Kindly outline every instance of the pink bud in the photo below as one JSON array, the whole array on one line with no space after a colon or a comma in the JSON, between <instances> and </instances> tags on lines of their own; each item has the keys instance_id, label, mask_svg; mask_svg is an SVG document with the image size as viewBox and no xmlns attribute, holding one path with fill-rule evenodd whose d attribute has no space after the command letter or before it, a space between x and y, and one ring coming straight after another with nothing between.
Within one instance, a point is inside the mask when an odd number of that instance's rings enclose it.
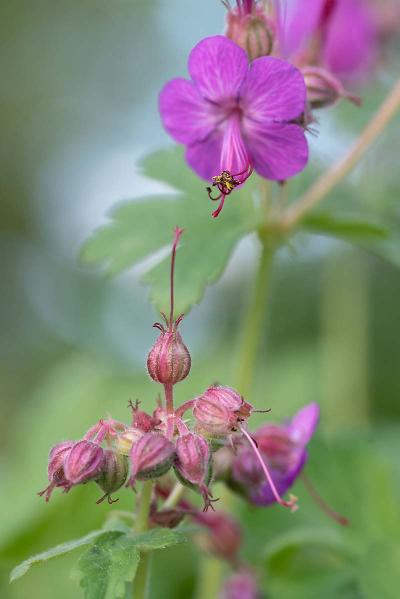
<instances>
[{"instance_id":1,"label":"pink bud","mask_svg":"<svg viewBox=\"0 0 400 599\"><path fill-rule=\"evenodd\" d=\"M334 105L342 98L346 98L357 105L361 105L361 99L357 96L346 91L343 86L340 80L329 72L322 68L312 67L305 67L301 70L305 80L307 91L307 99L311 109L316 109L323 108Z\"/></svg>"},{"instance_id":2,"label":"pink bud","mask_svg":"<svg viewBox=\"0 0 400 599\"><path fill-rule=\"evenodd\" d=\"M102 470L104 462L104 450L98 445L89 441L82 440L74 444L64 463L65 475L69 482L73 484L78 484L86 482L97 477Z\"/></svg>"},{"instance_id":3,"label":"pink bud","mask_svg":"<svg viewBox=\"0 0 400 599\"><path fill-rule=\"evenodd\" d=\"M164 384L175 384L185 379L190 370L191 364L191 359L190 354L179 333L176 329L176 322L172 329L165 330L158 322L157 327L161 329L161 333L148 354L147 362L147 366L150 377L155 381Z\"/></svg>"},{"instance_id":4,"label":"pink bud","mask_svg":"<svg viewBox=\"0 0 400 599\"><path fill-rule=\"evenodd\" d=\"M214 513L213 512L204 514L199 513L194 515L193 519L204 527L207 531L206 535L199 535L197 540L202 549L230 562L235 562L237 558L238 553L241 543L241 530L239 524L227 514L219 511Z\"/></svg>"},{"instance_id":5,"label":"pink bud","mask_svg":"<svg viewBox=\"0 0 400 599\"><path fill-rule=\"evenodd\" d=\"M50 485L42 491L38 493L41 496L45 496L46 503L50 499L52 492L55 487L62 487L67 491L69 486L69 481L66 479L64 469L64 460L69 453L75 442L73 441L67 441L54 446L49 453L48 470L48 478Z\"/></svg>"},{"instance_id":6,"label":"pink bud","mask_svg":"<svg viewBox=\"0 0 400 599\"><path fill-rule=\"evenodd\" d=\"M179 437L176 442L176 459L174 467L178 478L182 483L201 493L205 502L205 511L211 506L210 493L207 486L211 478L211 455L209 446L206 440L202 437L193 433L189 433Z\"/></svg>"},{"instance_id":7,"label":"pink bud","mask_svg":"<svg viewBox=\"0 0 400 599\"><path fill-rule=\"evenodd\" d=\"M272 21L266 16L264 7L257 5L255 1L249 1L243 6L239 6L235 8L230 8L227 14L227 29L225 35L232 40L246 51L250 60L253 60L259 57L271 54L273 48L275 35L275 27Z\"/></svg>"},{"instance_id":8,"label":"pink bud","mask_svg":"<svg viewBox=\"0 0 400 599\"><path fill-rule=\"evenodd\" d=\"M118 500L111 499L111 494L121 488L126 481L128 474L128 460L125 456L114 451L108 449L104 451L104 459L102 471L96 480L96 482L105 494L96 503L100 503L107 498L109 504L111 504Z\"/></svg>"},{"instance_id":9,"label":"pink bud","mask_svg":"<svg viewBox=\"0 0 400 599\"><path fill-rule=\"evenodd\" d=\"M128 482L129 485L134 486L136 479L143 480L159 477L166 473L171 466L175 455L175 447L162 433L150 432L143 435L132 447L130 452L131 472L131 476Z\"/></svg>"},{"instance_id":10,"label":"pink bud","mask_svg":"<svg viewBox=\"0 0 400 599\"><path fill-rule=\"evenodd\" d=\"M260 599L261 595L257 583L253 574L247 570L242 570L235 573L226 580L221 594L219 599Z\"/></svg>"},{"instance_id":11,"label":"pink bud","mask_svg":"<svg viewBox=\"0 0 400 599\"><path fill-rule=\"evenodd\" d=\"M196 431L217 436L223 436L237 430L239 423L248 418L252 410L252 406L243 399L243 397L232 388L218 385L215 385L208 388L202 396L196 399L193 411L194 416L196 420Z\"/></svg>"},{"instance_id":12,"label":"pink bud","mask_svg":"<svg viewBox=\"0 0 400 599\"><path fill-rule=\"evenodd\" d=\"M179 525L185 516L185 512L181 510L177 509L163 509L159 511L154 511L150 516L151 523L164 528L174 528Z\"/></svg>"}]
</instances>

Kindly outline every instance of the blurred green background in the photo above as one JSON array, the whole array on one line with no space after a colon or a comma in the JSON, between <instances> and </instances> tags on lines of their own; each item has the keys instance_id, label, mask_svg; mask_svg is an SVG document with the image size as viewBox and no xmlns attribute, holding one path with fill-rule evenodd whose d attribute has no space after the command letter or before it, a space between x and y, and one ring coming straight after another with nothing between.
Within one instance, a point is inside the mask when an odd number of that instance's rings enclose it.
<instances>
[{"instance_id":1,"label":"blurred green background","mask_svg":"<svg viewBox=\"0 0 400 599\"><path fill-rule=\"evenodd\" d=\"M156 315L146 298L147 289L139 284L137 267L112 280L78 266L78 249L115 202L153 191L158 186L137 173L136 160L150 151L171 143L161 126L157 110L157 93L166 80L186 72L186 56L196 40L221 31L225 9L215 0L204 2L117 0L18 1L2 2L0 24L2 53L0 250L2 291L0 298L1 477L0 556L0 596L5 599L58 597L64 599L81 596L77 585L69 575L74 555L37 567L10 587L7 576L12 567L30 555L99 527L110 506L95 506L96 488L77 488L65 497L56 492L48 506L35 493L45 486L48 448L63 439L78 438L101 416L127 417L127 400L139 398L150 408L158 389L145 373L145 354L154 339L152 324ZM321 404L322 417L318 435L311 445L308 470L319 490L335 508L352 518L352 528L342 531L314 508L300 483L293 489L301 499L301 510L293 517L278 508L256 509L237 503L238 516L247 528L245 554L263 566L263 587L274 599L328 597L355 598L396 598L400 582L399 457L400 441L399 313L400 279L397 267L342 242L302 235L278 255L273 274L267 329L257 364L252 404L273 409L273 418L289 417L297 407L314 400ZM185 321L182 331L193 356L191 377L178 386L177 398L184 401L215 380L233 384L234 349L258 250L251 237L240 244L222 280L207 291L204 300ZM399 123L398 117L344 186L328 197L326 206L352 206L400 222ZM400 56L395 44L387 50L386 63L371 85L362 91L366 101L362 110L346 104L320 115L319 136L311 139L312 159L306 178L312 178L345 150L392 85ZM153 598L182 599L194 596L198 563L195 550L185 545L156 555ZM118 507L133 505L133 497L126 490Z\"/></svg>"}]
</instances>

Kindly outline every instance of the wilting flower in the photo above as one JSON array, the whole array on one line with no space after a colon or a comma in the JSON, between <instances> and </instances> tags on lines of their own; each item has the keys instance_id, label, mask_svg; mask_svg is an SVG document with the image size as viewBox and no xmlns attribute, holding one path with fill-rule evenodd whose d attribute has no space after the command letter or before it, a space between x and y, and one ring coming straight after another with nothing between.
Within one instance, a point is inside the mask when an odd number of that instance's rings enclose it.
<instances>
[{"instance_id":1,"label":"wilting flower","mask_svg":"<svg viewBox=\"0 0 400 599\"><path fill-rule=\"evenodd\" d=\"M220 599L261 599L261 594L254 576L248 569L243 569L231 576L226 580L220 595Z\"/></svg>"},{"instance_id":2,"label":"wilting flower","mask_svg":"<svg viewBox=\"0 0 400 599\"><path fill-rule=\"evenodd\" d=\"M283 495L292 485L303 469L308 456L306 447L313 434L318 423L319 415L319 408L317 404L311 403L300 410L291 421L282 425L266 424L252 434L259 453L269 471L274 484L279 494ZM276 497L269 482L265 479L264 471L252 448L243 446L233 459L231 473L231 484L242 492L250 502L259 505L267 505L276 501Z\"/></svg>"},{"instance_id":3,"label":"wilting flower","mask_svg":"<svg viewBox=\"0 0 400 599\"><path fill-rule=\"evenodd\" d=\"M289 59L299 66L313 65L325 67L332 73L341 78L346 78L362 75L370 70L374 66L377 49L377 29L374 16L366 0L313 0L305 5L304 0L275 0L278 16L278 36L280 44L280 54Z\"/></svg>"},{"instance_id":4,"label":"wilting flower","mask_svg":"<svg viewBox=\"0 0 400 599\"><path fill-rule=\"evenodd\" d=\"M199 176L210 181L219 190L215 198L208 187L211 199L219 200L219 205L212 215L217 216L221 210L226 196L246 181L254 168L261 176L274 180L284 180L296 174L304 168L308 159L308 148L303 128L293 122L305 111L306 92L303 76L294 66L280 59L265 56L255 60L249 65L246 52L230 40L222 36L215 36L204 39L194 47L189 58L188 67L192 82L182 78L171 80L160 93L159 107L165 129L176 141L186 145L186 161Z\"/></svg>"}]
</instances>

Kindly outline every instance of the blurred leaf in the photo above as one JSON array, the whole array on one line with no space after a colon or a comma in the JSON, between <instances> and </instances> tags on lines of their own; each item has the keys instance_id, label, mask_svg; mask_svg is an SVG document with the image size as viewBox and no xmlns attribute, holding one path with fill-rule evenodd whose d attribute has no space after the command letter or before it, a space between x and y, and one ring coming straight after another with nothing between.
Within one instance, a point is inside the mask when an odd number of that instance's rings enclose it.
<instances>
[{"instance_id":1,"label":"blurred leaf","mask_svg":"<svg viewBox=\"0 0 400 599\"><path fill-rule=\"evenodd\" d=\"M84 591L85 599L118 599L125 596L125 583L133 580L140 560L140 554L133 536L109 532L105 534L90 547L79 559L75 573L80 580L80 584Z\"/></svg>"},{"instance_id":2,"label":"blurred leaf","mask_svg":"<svg viewBox=\"0 0 400 599\"><path fill-rule=\"evenodd\" d=\"M390 543L380 542L371 545L361 561L360 570L360 584L363 594L366 599L374 599L378 597L381 599L392 599L396 593L395 589L399 589L400 583L400 550L399 543Z\"/></svg>"},{"instance_id":3,"label":"blurred leaf","mask_svg":"<svg viewBox=\"0 0 400 599\"><path fill-rule=\"evenodd\" d=\"M81 547L89 544L96 538L100 536L110 534L100 530L98 531L94 531L79 539L77 539L61 544L26 560L13 569L10 575L10 582L13 582L22 576L34 565L65 554Z\"/></svg>"},{"instance_id":4,"label":"blurred leaf","mask_svg":"<svg viewBox=\"0 0 400 599\"><path fill-rule=\"evenodd\" d=\"M186 537L179 531L165 528L155 528L139 535L135 535L134 539L137 547L142 551L150 551L164 548L181 543L186 541Z\"/></svg>"},{"instance_id":5,"label":"blurred leaf","mask_svg":"<svg viewBox=\"0 0 400 599\"><path fill-rule=\"evenodd\" d=\"M347 216L342 217L327 213L315 213L306 216L301 223L303 227L309 231L317 233L325 234L350 241L354 241L354 239L386 239L390 234L388 229L380 224L367 221L362 218L355 216Z\"/></svg>"},{"instance_id":6,"label":"blurred leaf","mask_svg":"<svg viewBox=\"0 0 400 599\"><path fill-rule=\"evenodd\" d=\"M245 235L254 230L256 223L255 212L249 199L251 182L228 197L222 214L216 219L211 218L212 205L207 196L205 183L195 176L185 164L181 149L175 149L156 152L145 159L142 164L143 173L148 177L161 182L176 190L175 194L167 193L153 197L141 198L120 204L112 213L111 222L93 234L83 247L80 257L85 265L103 265L107 273L114 274L151 256L158 250L171 248L173 227L179 226L188 231L182 240L176 267L176 313L185 312L200 300L207 286L220 277L237 242ZM166 252L160 264L150 267L143 280L151 286L151 298L159 309L167 309L169 301L169 269L167 263L170 252Z\"/></svg>"}]
</instances>

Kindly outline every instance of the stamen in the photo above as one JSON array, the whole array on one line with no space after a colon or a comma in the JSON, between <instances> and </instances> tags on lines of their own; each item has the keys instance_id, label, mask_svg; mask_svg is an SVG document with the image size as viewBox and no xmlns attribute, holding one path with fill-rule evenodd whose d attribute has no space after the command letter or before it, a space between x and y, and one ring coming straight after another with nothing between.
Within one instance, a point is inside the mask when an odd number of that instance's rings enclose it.
<instances>
[{"instance_id":1,"label":"stamen","mask_svg":"<svg viewBox=\"0 0 400 599\"><path fill-rule=\"evenodd\" d=\"M248 440L262 468L265 475L270 486L275 499L281 506L290 508L292 512L296 511L298 509L297 500L295 496L291 495L289 501L284 500L280 495L274 483L270 473L255 443L253 439L247 431L243 427L239 427L241 431Z\"/></svg>"},{"instance_id":2,"label":"stamen","mask_svg":"<svg viewBox=\"0 0 400 599\"><path fill-rule=\"evenodd\" d=\"M335 521L342 526L346 526L350 525L350 520L332 509L326 502L319 494L310 481L306 474L303 473L300 475L306 489L311 497L324 513Z\"/></svg>"}]
</instances>

